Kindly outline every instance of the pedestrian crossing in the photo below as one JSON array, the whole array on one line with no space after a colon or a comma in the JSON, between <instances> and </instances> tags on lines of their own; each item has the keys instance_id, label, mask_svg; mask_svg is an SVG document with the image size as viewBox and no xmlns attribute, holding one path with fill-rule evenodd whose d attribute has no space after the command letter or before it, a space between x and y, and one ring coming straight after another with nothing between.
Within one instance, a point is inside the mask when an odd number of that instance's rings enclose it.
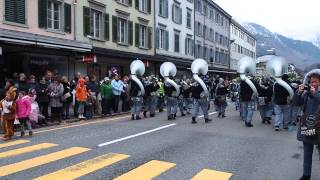
<instances>
[{"instance_id":1,"label":"pedestrian crossing","mask_svg":"<svg viewBox=\"0 0 320 180\"><path fill-rule=\"evenodd\" d=\"M130 155L114 153L107 153L65 168L37 177L35 177L35 180L54 180L59 179L70 180L83 177L96 171L106 168L119 162L130 158ZM27 172L28 170L52 163L59 160L63 160L67 161L67 158L77 156L93 150L83 147L69 147L71 148L63 149L58 151L43 155L24 160L14 163L0 166L0 178L20 172ZM176 168L176 164L170 162L155 160L151 160L115 178L115 180L151 180L170 170L174 170ZM3 159L48 149L59 146L58 144L48 143L43 143L31 145L29 140L17 140L4 143L0 143L0 150L4 151L0 153L0 160ZM207 169L203 169L192 177L191 180L204 180L208 179L213 180L226 180L230 179L232 175L231 173L223 172ZM26 147L20 147L12 150L17 145ZM12 149L6 151L7 147Z\"/></svg>"}]
</instances>

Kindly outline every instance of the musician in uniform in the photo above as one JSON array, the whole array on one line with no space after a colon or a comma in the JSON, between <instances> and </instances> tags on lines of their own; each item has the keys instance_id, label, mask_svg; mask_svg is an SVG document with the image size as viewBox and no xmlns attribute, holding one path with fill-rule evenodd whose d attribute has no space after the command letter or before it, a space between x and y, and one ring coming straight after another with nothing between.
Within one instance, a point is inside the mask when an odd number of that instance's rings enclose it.
<instances>
[{"instance_id":1,"label":"musician in uniform","mask_svg":"<svg viewBox=\"0 0 320 180\"><path fill-rule=\"evenodd\" d=\"M137 120L141 119L140 116L139 117L143 104L143 97L141 95L141 90L139 86L134 80L130 79L128 84L128 88L127 90L129 93L129 97L130 97L132 102L131 113L132 113L131 120ZM139 78L140 80L141 82L141 78Z\"/></svg>"},{"instance_id":2,"label":"musician in uniform","mask_svg":"<svg viewBox=\"0 0 320 180\"><path fill-rule=\"evenodd\" d=\"M148 76L146 80L144 86L145 84L145 97L146 95L145 101L145 108L143 113L144 117L147 117L147 113L149 110L150 114L150 117L154 117L155 116L155 112L157 104L157 90L159 87L157 83L156 82L156 78L155 80L154 76Z\"/></svg>"},{"instance_id":3,"label":"musician in uniform","mask_svg":"<svg viewBox=\"0 0 320 180\"><path fill-rule=\"evenodd\" d=\"M208 108L209 102L208 98L210 98L206 94L204 90L201 85L197 82L195 82L192 87L192 96L194 100L194 102L192 114L192 124L193 124L197 123L196 118L198 114L200 106L202 110L202 111L204 115L205 121L205 123L209 123L211 120L208 115Z\"/></svg>"},{"instance_id":4,"label":"musician in uniform","mask_svg":"<svg viewBox=\"0 0 320 180\"><path fill-rule=\"evenodd\" d=\"M254 93L250 86L243 80L240 83L240 94L241 112L242 119L247 127L253 127L252 120L253 115L255 108L255 98ZM257 84L252 80L254 79L250 76L249 75L249 80L252 81L253 84ZM258 87L256 85L254 86Z\"/></svg>"},{"instance_id":5,"label":"musician in uniform","mask_svg":"<svg viewBox=\"0 0 320 180\"><path fill-rule=\"evenodd\" d=\"M166 96L167 104L167 112L168 120L172 120L175 119L175 115L177 111L177 96L175 87L168 82L165 82L164 85L164 91Z\"/></svg>"}]
</instances>

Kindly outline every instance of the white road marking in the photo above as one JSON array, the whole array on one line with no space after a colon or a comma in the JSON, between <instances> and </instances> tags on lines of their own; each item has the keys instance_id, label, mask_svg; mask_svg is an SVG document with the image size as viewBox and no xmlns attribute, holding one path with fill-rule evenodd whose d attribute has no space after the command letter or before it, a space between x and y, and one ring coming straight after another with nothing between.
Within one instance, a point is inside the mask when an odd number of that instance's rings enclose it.
<instances>
[{"instance_id":1,"label":"white road marking","mask_svg":"<svg viewBox=\"0 0 320 180\"><path fill-rule=\"evenodd\" d=\"M218 112L213 112L208 114L209 116L217 113ZM204 115L203 115L199 116L197 117L200 118L204 117Z\"/></svg>"},{"instance_id":2,"label":"white road marking","mask_svg":"<svg viewBox=\"0 0 320 180\"><path fill-rule=\"evenodd\" d=\"M171 127L176 125L176 123L172 123L174 124L168 124L170 125L163 126L153 129L139 133L125 137L118 139L103 143L98 145L98 147L101 147L105 146L119 142L133 138L143 135L151 133L157 131L167 128Z\"/></svg>"}]
</instances>

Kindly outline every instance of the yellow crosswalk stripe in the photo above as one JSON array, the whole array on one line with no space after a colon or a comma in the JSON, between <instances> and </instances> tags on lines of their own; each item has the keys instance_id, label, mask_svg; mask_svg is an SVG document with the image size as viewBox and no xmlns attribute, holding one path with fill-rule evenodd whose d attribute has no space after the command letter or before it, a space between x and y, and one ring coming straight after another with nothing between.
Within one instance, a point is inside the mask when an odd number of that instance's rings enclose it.
<instances>
[{"instance_id":1,"label":"yellow crosswalk stripe","mask_svg":"<svg viewBox=\"0 0 320 180\"><path fill-rule=\"evenodd\" d=\"M0 159L2 158L6 158L19 155L22 154L35 151L43 149L52 148L50 147L59 146L56 144L47 143L43 143L41 144L33 145L31 146L17 149L4 152L0 153Z\"/></svg>"},{"instance_id":2,"label":"yellow crosswalk stripe","mask_svg":"<svg viewBox=\"0 0 320 180\"><path fill-rule=\"evenodd\" d=\"M41 156L27 160L12 164L0 167L0 177L12 174L18 172L35 167L46 164L52 162L62 159L79 154L91 150L87 148L77 147L73 147L68 149L67 149L49 154Z\"/></svg>"},{"instance_id":3,"label":"yellow crosswalk stripe","mask_svg":"<svg viewBox=\"0 0 320 180\"><path fill-rule=\"evenodd\" d=\"M7 147L21 144L31 142L27 140L16 140L14 141L13 141L5 143L0 144L0 148L4 148Z\"/></svg>"},{"instance_id":4,"label":"yellow crosswalk stripe","mask_svg":"<svg viewBox=\"0 0 320 180\"><path fill-rule=\"evenodd\" d=\"M117 180L149 180L154 178L164 172L176 166L176 164L168 162L153 160L147 163L120 176L114 179Z\"/></svg>"},{"instance_id":5,"label":"yellow crosswalk stripe","mask_svg":"<svg viewBox=\"0 0 320 180\"><path fill-rule=\"evenodd\" d=\"M95 158L75 165L58 171L54 172L50 174L39 177L34 180L54 180L59 179L63 176L63 180L72 180L95 171L102 168L106 167L112 164L127 158L131 156L123 154L117 154L112 153L104 155Z\"/></svg>"},{"instance_id":6,"label":"yellow crosswalk stripe","mask_svg":"<svg viewBox=\"0 0 320 180\"><path fill-rule=\"evenodd\" d=\"M227 180L231 178L232 174L233 173L230 173L218 171L206 169L203 169L203 170L194 176L191 180Z\"/></svg>"}]
</instances>

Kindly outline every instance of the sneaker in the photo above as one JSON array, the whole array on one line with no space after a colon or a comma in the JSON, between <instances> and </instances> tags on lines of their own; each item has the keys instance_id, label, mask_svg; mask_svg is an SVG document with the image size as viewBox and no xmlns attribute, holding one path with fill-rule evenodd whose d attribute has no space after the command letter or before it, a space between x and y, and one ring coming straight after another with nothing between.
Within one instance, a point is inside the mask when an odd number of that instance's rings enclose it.
<instances>
[{"instance_id":1,"label":"sneaker","mask_svg":"<svg viewBox=\"0 0 320 180\"><path fill-rule=\"evenodd\" d=\"M280 130L279 126L275 126L275 131L279 131Z\"/></svg>"},{"instance_id":2,"label":"sneaker","mask_svg":"<svg viewBox=\"0 0 320 180\"><path fill-rule=\"evenodd\" d=\"M197 122L195 117L192 117L192 124L196 124Z\"/></svg>"},{"instance_id":3,"label":"sneaker","mask_svg":"<svg viewBox=\"0 0 320 180\"><path fill-rule=\"evenodd\" d=\"M29 131L29 136L32 136L33 134L33 132L31 131Z\"/></svg>"}]
</instances>

